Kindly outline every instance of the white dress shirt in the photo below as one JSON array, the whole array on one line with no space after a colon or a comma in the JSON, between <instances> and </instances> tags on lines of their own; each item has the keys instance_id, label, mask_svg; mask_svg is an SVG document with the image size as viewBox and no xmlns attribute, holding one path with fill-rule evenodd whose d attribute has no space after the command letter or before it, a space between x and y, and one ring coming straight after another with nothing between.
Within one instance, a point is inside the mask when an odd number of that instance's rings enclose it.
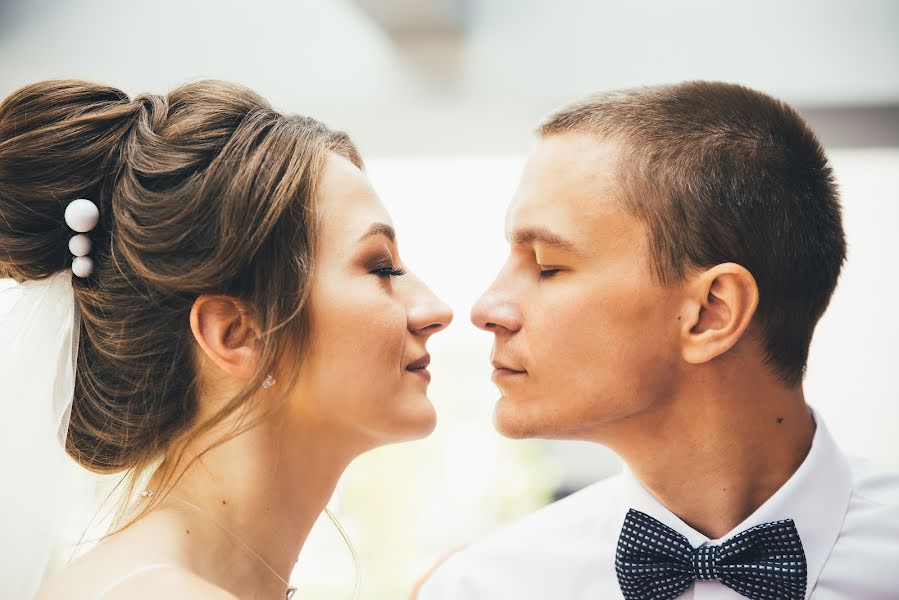
<instances>
[{"instance_id":1,"label":"white dress shirt","mask_svg":"<svg viewBox=\"0 0 899 600\"><path fill-rule=\"evenodd\" d=\"M817 427L809 454L789 480L749 517L720 539L712 540L690 527L656 500L628 470L571 495L478 542L450 558L422 587L418 600L621 600L615 568L615 553L622 524L629 508L638 509L684 535L694 547L718 544L733 535L761 523L790 518L795 522L807 558L807 600L874 600L899 599L899 474L885 471L862 459L847 459L834 442L821 419L816 415ZM746 600L741 595L716 580L695 582L678 600Z\"/></svg>"}]
</instances>

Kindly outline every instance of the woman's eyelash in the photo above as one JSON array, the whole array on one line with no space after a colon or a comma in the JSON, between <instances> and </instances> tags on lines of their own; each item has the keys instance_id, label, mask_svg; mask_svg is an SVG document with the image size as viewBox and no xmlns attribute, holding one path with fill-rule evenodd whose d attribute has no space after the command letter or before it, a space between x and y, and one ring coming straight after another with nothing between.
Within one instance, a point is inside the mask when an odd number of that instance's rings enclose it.
<instances>
[{"instance_id":1,"label":"woman's eyelash","mask_svg":"<svg viewBox=\"0 0 899 600\"><path fill-rule=\"evenodd\" d=\"M380 277L396 277L401 276L406 274L405 270L400 268L396 268L392 266L379 267L372 270L371 273L376 275Z\"/></svg>"},{"instance_id":2,"label":"woman's eyelash","mask_svg":"<svg viewBox=\"0 0 899 600\"><path fill-rule=\"evenodd\" d=\"M547 268L549 269L541 269L539 272L539 279L548 279L558 273L562 269Z\"/></svg>"}]
</instances>

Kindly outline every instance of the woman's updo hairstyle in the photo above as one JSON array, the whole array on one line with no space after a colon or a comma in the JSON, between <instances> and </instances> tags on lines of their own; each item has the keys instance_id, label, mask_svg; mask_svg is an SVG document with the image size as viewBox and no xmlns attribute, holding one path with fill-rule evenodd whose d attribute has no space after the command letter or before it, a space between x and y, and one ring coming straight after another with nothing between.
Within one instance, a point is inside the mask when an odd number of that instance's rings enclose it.
<instances>
[{"instance_id":1,"label":"woman's updo hairstyle","mask_svg":"<svg viewBox=\"0 0 899 600\"><path fill-rule=\"evenodd\" d=\"M132 100L119 89L78 81L44 81L21 88L0 104L0 275L21 281L45 278L72 267L63 209L74 198L90 198L100 209L100 224L90 233L95 270L89 278L73 277L74 295L83 316L74 400L65 450L83 466L98 473L139 472L157 461L190 426L197 410L199 387L189 316L194 300L201 294L227 294L247 302L261 331L259 369L252 382L207 425L211 428L252 397L284 348L302 349L309 334L304 308L312 272L316 235L315 196L328 152L336 152L362 168L361 158L349 138L308 117L280 115L262 98L244 87L215 80L183 85L167 95L141 95Z\"/></svg>"}]
</instances>

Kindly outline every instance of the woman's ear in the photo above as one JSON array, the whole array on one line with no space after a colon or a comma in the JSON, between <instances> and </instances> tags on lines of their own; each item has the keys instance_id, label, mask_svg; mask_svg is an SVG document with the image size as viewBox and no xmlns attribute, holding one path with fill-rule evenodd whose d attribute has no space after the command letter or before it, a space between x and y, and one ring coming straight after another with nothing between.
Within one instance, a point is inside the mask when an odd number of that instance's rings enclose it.
<instances>
[{"instance_id":1,"label":"woman's ear","mask_svg":"<svg viewBox=\"0 0 899 600\"><path fill-rule=\"evenodd\" d=\"M226 373L237 379L246 380L251 378L255 372L257 357L256 343L257 339L256 325L243 302L233 297L222 295L202 295L195 300L190 313L190 326L196 340L206 357Z\"/></svg>"},{"instance_id":2,"label":"woman's ear","mask_svg":"<svg viewBox=\"0 0 899 600\"><path fill-rule=\"evenodd\" d=\"M740 340L753 319L759 300L758 289L754 278L748 270L734 262L717 265L698 275L687 287L687 317L683 321L681 332L682 357L688 362L694 364L705 363L726 352Z\"/></svg>"}]
</instances>

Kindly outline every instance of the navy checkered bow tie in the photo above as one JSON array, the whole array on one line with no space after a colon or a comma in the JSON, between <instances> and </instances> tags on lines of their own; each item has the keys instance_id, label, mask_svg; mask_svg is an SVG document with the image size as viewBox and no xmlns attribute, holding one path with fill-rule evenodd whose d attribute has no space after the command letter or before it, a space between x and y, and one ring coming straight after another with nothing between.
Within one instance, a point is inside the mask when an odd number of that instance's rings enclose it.
<instances>
[{"instance_id":1,"label":"navy checkered bow tie","mask_svg":"<svg viewBox=\"0 0 899 600\"><path fill-rule=\"evenodd\" d=\"M671 600L681 595L697 580L715 579L746 597L756 600L803 600L806 588L806 560L801 541L792 519L761 524L739 533L716 546L692 547L687 538L645 513L630 508L626 518L619 539L616 555L616 570L620 587L626 600Z\"/></svg>"}]
</instances>

